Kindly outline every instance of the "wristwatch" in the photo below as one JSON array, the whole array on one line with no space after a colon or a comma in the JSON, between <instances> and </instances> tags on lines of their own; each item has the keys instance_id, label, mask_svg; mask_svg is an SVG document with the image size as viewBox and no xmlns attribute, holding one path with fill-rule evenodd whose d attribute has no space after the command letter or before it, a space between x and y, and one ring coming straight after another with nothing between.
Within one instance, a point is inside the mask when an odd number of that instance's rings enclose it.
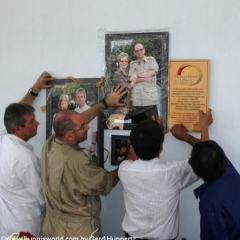
<instances>
[{"instance_id":1,"label":"wristwatch","mask_svg":"<svg viewBox=\"0 0 240 240\"><path fill-rule=\"evenodd\" d=\"M31 87L28 91L28 93L36 97L37 95L38 97L38 93L33 92L33 89Z\"/></svg>"},{"instance_id":2,"label":"wristwatch","mask_svg":"<svg viewBox=\"0 0 240 240\"><path fill-rule=\"evenodd\" d=\"M109 107L105 99L104 98L99 102L102 102L107 110L108 106Z\"/></svg>"},{"instance_id":3,"label":"wristwatch","mask_svg":"<svg viewBox=\"0 0 240 240\"><path fill-rule=\"evenodd\" d=\"M92 142L92 146L93 144L95 147L96 143L97 142Z\"/></svg>"}]
</instances>

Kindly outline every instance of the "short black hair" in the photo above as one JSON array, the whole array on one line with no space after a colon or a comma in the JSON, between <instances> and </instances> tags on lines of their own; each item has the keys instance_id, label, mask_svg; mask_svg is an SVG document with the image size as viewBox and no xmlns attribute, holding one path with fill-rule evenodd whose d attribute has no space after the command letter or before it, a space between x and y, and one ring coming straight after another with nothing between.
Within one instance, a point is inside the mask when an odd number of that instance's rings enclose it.
<instances>
[{"instance_id":1,"label":"short black hair","mask_svg":"<svg viewBox=\"0 0 240 240\"><path fill-rule=\"evenodd\" d=\"M222 148L214 141L203 141L205 142L200 142L195 145L192 150L191 154L191 158L189 159L189 163L191 166L195 174L200 177L204 180L209 182L214 181L218 179L224 174L226 165L226 157L224 152Z\"/></svg>"},{"instance_id":2,"label":"short black hair","mask_svg":"<svg viewBox=\"0 0 240 240\"><path fill-rule=\"evenodd\" d=\"M156 157L159 153L161 148L161 146L164 140L164 135L163 131L158 122L157 122L153 120L144 120L137 124L132 130L130 134L130 141L138 157L143 160L151 160Z\"/></svg>"}]
</instances>

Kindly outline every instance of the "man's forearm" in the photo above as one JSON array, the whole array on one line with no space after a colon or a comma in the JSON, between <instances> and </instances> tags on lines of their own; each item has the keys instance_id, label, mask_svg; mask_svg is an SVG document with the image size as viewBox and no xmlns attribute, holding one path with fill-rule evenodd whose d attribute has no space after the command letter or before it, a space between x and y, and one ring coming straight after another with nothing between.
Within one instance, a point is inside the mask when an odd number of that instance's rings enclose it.
<instances>
[{"instance_id":1,"label":"man's forearm","mask_svg":"<svg viewBox=\"0 0 240 240\"><path fill-rule=\"evenodd\" d=\"M211 138L209 138L209 133L208 128L210 124L211 124L213 120L211 112L211 109L208 109L208 110L205 114L201 111L199 111L199 116L201 127L201 141L207 141Z\"/></svg>"},{"instance_id":2,"label":"man's forearm","mask_svg":"<svg viewBox=\"0 0 240 240\"><path fill-rule=\"evenodd\" d=\"M186 134L189 136L187 137L185 142L189 143L192 147L193 146L199 142L200 142L200 139L196 138L189 134Z\"/></svg>"},{"instance_id":3,"label":"man's forearm","mask_svg":"<svg viewBox=\"0 0 240 240\"><path fill-rule=\"evenodd\" d=\"M86 123L90 123L96 116L104 110L106 109L105 104L104 106L103 102L100 102L96 104L82 113L81 114L84 118L86 122Z\"/></svg>"},{"instance_id":4,"label":"man's forearm","mask_svg":"<svg viewBox=\"0 0 240 240\"><path fill-rule=\"evenodd\" d=\"M23 103L30 105L32 105L33 101L35 100L36 96L34 96L29 93L27 93L21 100L20 102Z\"/></svg>"},{"instance_id":5,"label":"man's forearm","mask_svg":"<svg viewBox=\"0 0 240 240\"><path fill-rule=\"evenodd\" d=\"M156 75L156 71L152 69L153 70L149 70L145 72L139 73L137 75L138 78L150 78Z\"/></svg>"},{"instance_id":6,"label":"man's forearm","mask_svg":"<svg viewBox=\"0 0 240 240\"><path fill-rule=\"evenodd\" d=\"M25 103L31 105L35 99L38 95L39 91L42 89L53 88L52 81L56 79L54 78L47 72L43 72L40 76L36 82L33 86L31 90L24 96L20 102Z\"/></svg>"},{"instance_id":7,"label":"man's forearm","mask_svg":"<svg viewBox=\"0 0 240 240\"><path fill-rule=\"evenodd\" d=\"M82 113L82 115L85 119L86 123L88 123L92 121L98 114L109 107L122 107L127 105L124 103L119 103L120 100L124 95L128 93L127 89L123 86L119 85L118 86L112 87L109 95L104 99L97 104L96 104L92 107Z\"/></svg>"},{"instance_id":8,"label":"man's forearm","mask_svg":"<svg viewBox=\"0 0 240 240\"><path fill-rule=\"evenodd\" d=\"M97 136L97 132L93 132L92 135L92 142L95 143L96 143Z\"/></svg>"}]
</instances>

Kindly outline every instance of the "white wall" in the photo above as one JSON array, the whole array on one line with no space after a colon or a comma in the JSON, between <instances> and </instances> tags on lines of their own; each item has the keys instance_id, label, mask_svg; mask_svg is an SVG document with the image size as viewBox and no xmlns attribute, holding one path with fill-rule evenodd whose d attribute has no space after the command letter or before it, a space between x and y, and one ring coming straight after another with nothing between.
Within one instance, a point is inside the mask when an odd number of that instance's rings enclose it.
<instances>
[{"instance_id":1,"label":"white wall","mask_svg":"<svg viewBox=\"0 0 240 240\"><path fill-rule=\"evenodd\" d=\"M43 71L48 71L56 77L61 78L71 75L75 77L99 77L104 75L104 47L100 35L102 29L109 31L133 31L157 28L166 29L170 32L169 59L186 59L199 58L210 59L210 76L209 105L213 110L214 123L210 128L211 137L222 145L227 155L232 161L236 168L240 171L239 153L239 141L240 129L239 125L240 115L239 107L240 99L240 87L238 70L240 65L240 32L239 28L240 16L240 0L197 0L193 1L185 0L176 1L170 0L123 0L119 1L113 0L37 0L0 0L0 86L1 100L0 117L3 118L4 109L10 102L19 101ZM110 195L102 198L103 205L101 214L104 232L106 236L123 236L120 225L124 214L124 208L121 185L119 184ZM180 205L181 209L180 231L179 238L185 237L189 240L199 240L199 220L198 205L191 190L201 183L197 182L194 186L190 187L182 192ZM164 145L164 151L161 157L164 161L189 157L191 148L185 144L174 139L169 132L166 137ZM43 90L35 102L37 118L40 122L38 134L31 142L35 147L36 154L40 155L41 148L45 140L45 130L46 126L45 113L40 111L40 106L45 104L45 94ZM0 127L3 128L3 121L0 121Z\"/></svg>"}]
</instances>

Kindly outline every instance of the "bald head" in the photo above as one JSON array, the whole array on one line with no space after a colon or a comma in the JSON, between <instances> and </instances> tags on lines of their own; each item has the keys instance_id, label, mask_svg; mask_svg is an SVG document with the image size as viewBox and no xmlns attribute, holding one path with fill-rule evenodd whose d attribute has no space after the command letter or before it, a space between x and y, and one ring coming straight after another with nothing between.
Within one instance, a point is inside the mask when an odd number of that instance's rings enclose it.
<instances>
[{"instance_id":1,"label":"bald head","mask_svg":"<svg viewBox=\"0 0 240 240\"><path fill-rule=\"evenodd\" d=\"M66 133L70 131L75 129L76 127L77 122L81 123L81 120L83 124L84 122L84 118L78 113L72 110L65 110L57 113L54 119L53 126L54 132L55 130L56 137L62 138Z\"/></svg>"},{"instance_id":2,"label":"bald head","mask_svg":"<svg viewBox=\"0 0 240 240\"><path fill-rule=\"evenodd\" d=\"M136 44L134 49L134 53L138 60L143 60L145 56L145 50L144 46L140 43Z\"/></svg>"},{"instance_id":3,"label":"bald head","mask_svg":"<svg viewBox=\"0 0 240 240\"><path fill-rule=\"evenodd\" d=\"M141 49L145 47L140 43L137 43L135 46L135 50L139 48L141 48Z\"/></svg>"}]
</instances>

